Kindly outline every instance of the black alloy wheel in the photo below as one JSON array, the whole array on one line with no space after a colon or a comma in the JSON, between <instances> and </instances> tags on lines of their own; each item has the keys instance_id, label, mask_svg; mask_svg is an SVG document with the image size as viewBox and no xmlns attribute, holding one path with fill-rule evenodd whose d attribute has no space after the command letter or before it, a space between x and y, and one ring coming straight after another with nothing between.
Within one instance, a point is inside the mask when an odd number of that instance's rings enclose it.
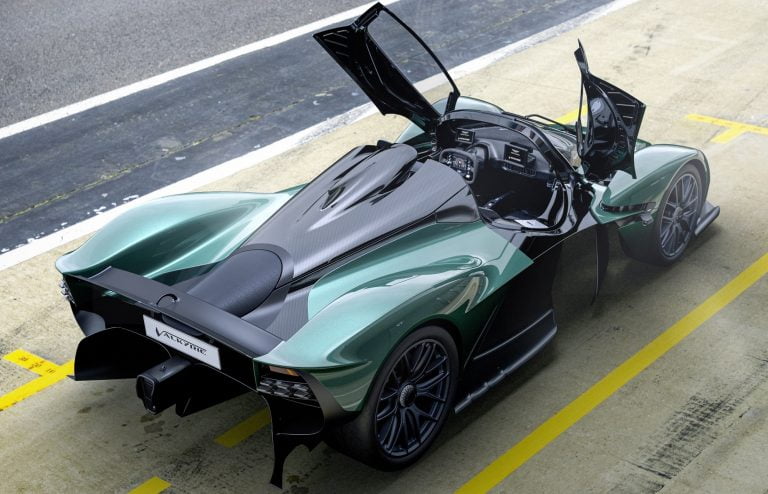
<instances>
[{"instance_id":1,"label":"black alloy wheel","mask_svg":"<svg viewBox=\"0 0 768 494\"><path fill-rule=\"evenodd\" d=\"M680 259L693 238L703 203L705 191L703 187L699 170L693 163L686 163L673 178L663 196L655 217L649 237L645 246L629 246L622 240L622 244L628 254L642 261L660 265L668 265Z\"/></svg>"},{"instance_id":2,"label":"black alloy wheel","mask_svg":"<svg viewBox=\"0 0 768 494\"><path fill-rule=\"evenodd\" d=\"M459 368L458 352L454 340L445 329L433 326L425 326L414 331L395 347L381 367L369 390L367 401L360 412L355 418L332 429L326 440L329 445L350 456L379 469L388 470L403 468L413 463L427 451L438 435L451 411L457 387Z\"/></svg>"},{"instance_id":3,"label":"black alloy wheel","mask_svg":"<svg viewBox=\"0 0 768 494\"><path fill-rule=\"evenodd\" d=\"M446 349L438 340L426 339L413 344L400 358L390 372L378 400L375 418L376 422L375 429L379 445L385 454L394 457L403 457L413 452L428 439L446 410L449 391L451 369Z\"/></svg>"},{"instance_id":4,"label":"black alloy wheel","mask_svg":"<svg viewBox=\"0 0 768 494\"><path fill-rule=\"evenodd\" d=\"M691 173L683 173L677 180L671 188L665 204L660 212L661 216L660 233L659 239L661 252L667 258L677 258L687 246L693 234L700 207L700 195L698 179Z\"/></svg>"}]
</instances>

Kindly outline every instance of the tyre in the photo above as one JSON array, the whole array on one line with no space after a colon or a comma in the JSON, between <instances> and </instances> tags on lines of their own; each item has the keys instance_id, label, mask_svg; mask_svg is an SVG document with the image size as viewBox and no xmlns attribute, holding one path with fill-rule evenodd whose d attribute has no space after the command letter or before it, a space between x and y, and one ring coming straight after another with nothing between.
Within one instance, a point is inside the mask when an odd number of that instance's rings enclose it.
<instances>
[{"instance_id":1,"label":"tyre","mask_svg":"<svg viewBox=\"0 0 768 494\"><path fill-rule=\"evenodd\" d=\"M404 339L391 353L374 380L367 401L359 415L353 420L330 431L327 441L334 448L373 467L385 470L393 470L405 467L413 463L427 451L441 430L451 410L457 387L459 363L456 345L448 332L438 327L430 326L418 329Z\"/></svg>"},{"instance_id":2,"label":"tyre","mask_svg":"<svg viewBox=\"0 0 768 494\"><path fill-rule=\"evenodd\" d=\"M645 261L660 265L668 265L680 259L693 237L695 229L703 203L703 193L702 182L699 170L694 165L689 163L683 166L673 179L662 200L655 220L653 224Z\"/></svg>"}]
</instances>

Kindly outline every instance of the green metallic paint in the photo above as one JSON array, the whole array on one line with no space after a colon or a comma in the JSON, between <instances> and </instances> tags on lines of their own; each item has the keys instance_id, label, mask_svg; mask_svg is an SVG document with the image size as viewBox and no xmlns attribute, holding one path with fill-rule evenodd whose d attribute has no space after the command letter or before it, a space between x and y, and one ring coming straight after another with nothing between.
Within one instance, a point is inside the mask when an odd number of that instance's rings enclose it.
<instances>
[{"instance_id":1,"label":"green metallic paint","mask_svg":"<svg viewBox=\"0 0 768 494\"><path fill-rule=\"evenodd\" d=\"M268 354L257 359L261 363L308 370L331 391L344 409L355 410L360 408L376 372L394 346L412 330L426 323L438 320L457 329L462 341L473 342L493 307L482 303L533 261L480 221L468 223L435 223L404 235L348 263L320 279L309 293L309 320L303 328Z\"/></svg>"},{"instance_id":2,"label":"green metallic paint","mask_svg":"<svg viewBox=\"0 0 768 494\"><path fill-rule=\"evenodd\" d=\"M698 162L702 168L702 176L706 179L709 175L707 161L701 152L696 149L673 145L650 145L639 150L635 155L635 166L637 173L637 179L633 179L629 174L618 171L606 188L595 184L596 196L591 206L592 213L599 222L605 224L635 215L638 211L628 211L619 213L602 210L601 203L612 207L629 206L653 202L656 206L650 211L654 216L664 193L674 176L682 166L689 162L694 161Z\"/></svg>"},{"instance_id":3,"label":"green metallic paint","mask_svg":"<svg viewBox=\"0 0 768 494\"><path fill-rule=\"evenodd\" d=\"M456 330L460 353L470 351L461 344L474 342L502 293L499 289L530 265L533 261L480 221L465 223L434 223L395 238L325 275L311 289L308 300L308 322L293 336L266 355L255 359L255 363L307 370L327 388L346 411L360 410L377 371L398 342L414 329L428 323L437 323ZM174 271L219 262L242 244L260 225L304 186L299 185L274 194L240 193L195 193L162 198L132 209L107 225L78 249L59 258L55 266L64 274L93 274L110 265L152 278ZM672 177L686 162L699 161L704 177L709 176L705 157L695 149L669 145L647 145L643 142L635 156L637 179L619 171L607 187L595 184L591 212L602 225L633 216L638 212L611 213L603 210L599 205L621 206L652 202L658 204ZM650 228L635 220L618 228L623 240L633 245L644 243Z\"/></svg>"},{"instance_id":4,"label":"green metallic paint","mask_svg":"<svg viewBox=\"0 0 768 494\"><path fill-rule=\"evenodd\" d=\"M277 192L275 193L288 194L291 196L295 195L297 193L307 185L306 183L302 183L304 184L299 184L283 190Z\"/></svg>"},{"instance_id":5,"label":"green metallic paint","mask_svg":"<svg viewBox=\"0 0 768 494\"><path fill-rule=\"evenodd\" d=\"M55 265L62 274L92 275L109 265L151 278L173 271L210 264L222 260L246 240L250 234L290 198L294 190L283 193L270 194L209 192L170 196L151 201L128 211L109 223L79 248L59 258Z\"/></svg>"},{"instance_id":6,"label":"green metallic paint","mask_svg":"<svg viewBox=\"0 0 768 494\"><path fill-rule=\"evenodd\" d=\"M658 203L673 177L682 166L692 160L697 160L706 165L706 161L701 152L696 149L672 145L654 145L643 148L635 154L637 173L637 179L633 180L627 173L617 173L610 183L603 198L604 204L612 206L618 206L654 202ZM709 175L706 171L704 176Z\"/></svg>"},{"instance_id":7,"label":"green metallic paint","mask_svg":"<svg viewBox=\"0 0 768 494\"><path fill-rule=\"evenodd\" d=\"M638 138L636 141L635 150L636 153L642 149L652 145L650 142L642 140Z\"/></svg>"},{"instance_id":8,"label":"green metallic paint","mask_svg":"<svg viewBox=\"0 0 768 494\"><path fill-rule=\"evenodd\" d=\"M649 203L654 203L654 207L647 211L655 222L661 200L676 173L687 163L694 162L701 168L705 197L708 186L709 169L707 161L702 152L695 149L676 145L648 145L635 153L636 180L624 172L618 172L607 187L594 184L595 196L591 205L591 212L600 224L605 224L614 222L638 215L638 211L632 211L617 213L603 210L601 204L617 207ZM618 230L621 240L629 251L636 252L641 251L651 244L649 236L653 234L653 223L645 224L641 221L629 221L620 225Z\"/></svg>"},{"instance_id":9,"label":"green metallic paint","mask_svg":"<svg viewBox=\"0 0 768 494\"><path fill-rule=\"evenodd\" d=\"M439 319L444 324L457 329L461 341L472 342L495 304L482 302L529 265L532 261L479 221L467 224L434 224L403 236L347 264L323 277L310 291L308 303L308 322L298 333L266 355L257 359L261 363L307 370L331 391L344 410L355 411L361 408L376 372L400 339L419 326ZM619 171L608 186L594 185L595 197L590 209L599 223L608 223L634 216L637 212L611 213L602 210L600 204L620 206L651 202L659 203L672 178L685 163L696 159L706 168L706 161L698 150L673 145L649 145L642 141L635 156L637 179ZM649 228L638 222L631 222L619 228L624 241L642 243ZM455 252L467 253L456 257Z\"/></svg>"}]
</instances>

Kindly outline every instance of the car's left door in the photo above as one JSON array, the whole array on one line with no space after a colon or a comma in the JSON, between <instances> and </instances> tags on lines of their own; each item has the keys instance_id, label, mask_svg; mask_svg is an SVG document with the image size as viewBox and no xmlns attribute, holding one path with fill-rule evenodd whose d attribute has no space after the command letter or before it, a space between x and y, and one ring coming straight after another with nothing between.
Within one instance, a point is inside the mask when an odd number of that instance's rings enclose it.
<instances>
[{"instance_id":1,"label":"car's left door","mask_svg":"<svg viewBox=\"0 0 768 494\"><path fill-rule=\"evenodd\" d=\"M388 9L380 4L375 4L351 24L316 33L314 37L320 44L359 86L383 114L396 114L406 117L425 131L433 131L441 115L418 88L424 90L440 87L445 90L438 98L447 96L446 112L452 110L459 95L458 89L445 68L426 44L403 22Z\"/></svg>"}]
</instances>

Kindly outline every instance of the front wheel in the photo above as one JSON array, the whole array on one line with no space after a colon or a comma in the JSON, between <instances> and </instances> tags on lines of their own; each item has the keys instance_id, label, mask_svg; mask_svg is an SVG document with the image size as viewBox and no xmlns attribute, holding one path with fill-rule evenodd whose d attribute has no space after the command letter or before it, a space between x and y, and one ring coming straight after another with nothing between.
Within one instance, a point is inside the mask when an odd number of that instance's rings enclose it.
<instances>
[{"instance_id":1,"label":"front wheel","mask_svg":"<svg viewBox=\"0 0 768 494\"><path fill-rule=\"evenodd\" d=\"M388 470L398 469L410 465L426 452L439 433L449 414L456 390L458 379L458 356L456 346L452 338L444 329L436 327L424 327L415 331L400 343L382 366L372 385L368 400L359 415L352 421L342 425L332 431L328 441L333 447L350 456L377 468Z\"/></svg>"},{"instance_id":2,"label":"front wheel","mask_svg":"<svg viewBox=\"0 0 768 494\"><path fill-rule=\"evenodd\" d=\"M700 173L694 165L689 163L682 167L676 175L664 195L655 220L652 226L653 230L647 252L648 256L645 260L654 264L667 265L679 260L693 237L703 202L703 191Z\"/></svg>"}]
</instances>

